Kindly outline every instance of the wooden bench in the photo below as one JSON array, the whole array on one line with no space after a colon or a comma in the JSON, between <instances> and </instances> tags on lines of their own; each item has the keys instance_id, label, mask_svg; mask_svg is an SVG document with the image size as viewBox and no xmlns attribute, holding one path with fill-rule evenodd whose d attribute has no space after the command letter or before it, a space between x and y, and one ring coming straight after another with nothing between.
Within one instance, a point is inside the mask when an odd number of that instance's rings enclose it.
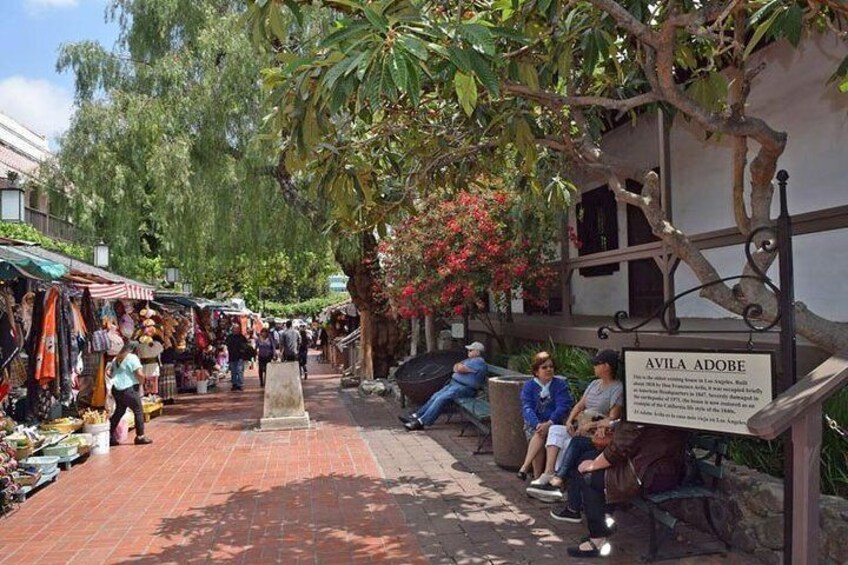
<instances>
[{"instance_id":1,"label":"wooden bench","mask_svg":"<svg viewBox=\"0 0 848 565\"><path fill-rule=\"evenodd\" d=\"M463 425L459 436L463 436L469 426L473 426L479 431L480 440L474 454L484 453L482 450L484 446L491 438L491 416L487 384L484 385L475 397L453 399L453 403L463 420ZM502 367L488 364L488 377L497 376L513 375L516 373Z\"/></svg>"},{"instance_id":2,"label":"wooden bench","mask_svg":"<svg viewBox=\"0 0 848 565\"><path fill-rule=\"evenodd\" d=\"M650 521L649 551L647 561L656 561L660 547L665 540L672 535L679 520L661 507L665 503L673 501L701 499L707 522L717 538L722 539L713 520L710 500L720 497L717 491L718 481L724 477L725 470L721 465L727 453L728 441L725 437L705 435L694 433L690 438L687 450L687 476L681 486L675 489L651 494L644 494L631 500L632 504L648 514ZM730 545L723 541L724 550L711 550L699 553L700 555L723 552L730 549ZM684 556L668 556L661 559L671 559Z\"/></svg>"}]
</instances>

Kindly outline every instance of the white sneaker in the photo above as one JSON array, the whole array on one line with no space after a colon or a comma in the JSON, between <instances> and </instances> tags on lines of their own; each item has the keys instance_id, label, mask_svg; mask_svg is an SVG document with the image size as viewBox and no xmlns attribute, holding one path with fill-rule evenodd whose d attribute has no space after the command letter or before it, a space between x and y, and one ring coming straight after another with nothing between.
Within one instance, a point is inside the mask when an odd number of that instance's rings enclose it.
<instances>
[{"instance_id":1,"label":"white sneaker","mask_svg":"<svg viewBox=\"0 0 848 565\"><path fill-rule=\"evenodd\" d=\"M526 489L527 496L546 502L553 503L562 501L564 497L562 491L554 487L548 486L537 487L531 486Z\"/></svg>"},{"instance_id":2,"label":"white sneaker","mask_svg":"<svg viewBox=\"0 0 848 565\"><path fill-rule=\"evenodd\" d=\"M551 481L555 476L551 474L544 473L536 479L530 482L530 487L541 487L549 485Z\"/></svg>"}]
</instances>

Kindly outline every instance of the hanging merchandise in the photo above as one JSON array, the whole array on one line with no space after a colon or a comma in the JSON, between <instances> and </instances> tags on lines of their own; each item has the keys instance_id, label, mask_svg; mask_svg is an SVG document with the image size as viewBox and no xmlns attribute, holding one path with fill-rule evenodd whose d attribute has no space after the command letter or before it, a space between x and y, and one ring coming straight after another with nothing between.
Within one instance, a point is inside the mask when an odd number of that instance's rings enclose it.
<instances>
[{"instance_id":1,"label":"hanging merchandise","mask_svg":"<svg viewBox=\"0 0 848 565\"><path fill-rule=\"evenodd\" d=\"M51 383L57 376L57 342L57 334L56 321L58 297L58 291L55 287L49 289L45 298L45 304L41 335L38 344L36 355L35 379L43 388Z\"/></svg>"},{"instance_id":2,"label":"hanging merchandise","mask_svg":"<svg viewBox=\"0 0 848 565\"><path fill-rule=\"evenodd\" d=\"M99 326L104 328L111 324L117 327L118 317L115 311L110 302L106 301L105 300L100 310L100 322Z\"/></svg>"},{"instance_id":3,"label":"hanging merchandise","mask_svg":"<svg viewBox=\"0 0 848 565\"><path fill-rule=\"evenodd\" d=\"M106 405L106 382L105 369L106 367L104 354L98 354L96 362L97 362L93 390L90 404L93 407L100 408Z\"/></svg>"},{"instance_id":4,"label":"hanging merchandise","mask_svg":"<svg viewBox=\"0 0 848 565\"><path fill-rule=\"evenodd\" d=\"M118 326L120 335L128 340L131 339L135 331L136 323L134 316L134 310L132 305L128 302L118 302L116 305L116 310L118 306L123 310L123 314L120 317Z\"/></svg>"},{"instance_id":5,"label":"hanging merchandise","mask_svg":"<svg viewBox=\"0 0 848 565\"><path fill-rule=\"evenodd\" d=\"M103 327L102 323L98 322L97 316L95 314L95 308L90 290L86 288L83 293L80 308L85 326L90 331L98 330Z\"/></svg>"},{"instance_id":6,"label":"hanging merchandise","mask_svg":"<svg viewBox=\"0 0 848 565\"><path fill-rule=\"evenodd\" d=\"M23 338L27 339L31 330L33 322L33 316L35 297L35 293L29 292L23 296L19 309L21 322L23 326Z\"/></svg>"},{"instance_id":7,"label":"hanging merchandise","mask_svg":"<svg viewBox=\"0 0 848 565\"><path fill-rule=\"evenodd\" d=\"M14 327L14 318L10 317L6 311L0 311L0 371L3 371L18 355L20 348Z\"/></svg>"}]
</instances>

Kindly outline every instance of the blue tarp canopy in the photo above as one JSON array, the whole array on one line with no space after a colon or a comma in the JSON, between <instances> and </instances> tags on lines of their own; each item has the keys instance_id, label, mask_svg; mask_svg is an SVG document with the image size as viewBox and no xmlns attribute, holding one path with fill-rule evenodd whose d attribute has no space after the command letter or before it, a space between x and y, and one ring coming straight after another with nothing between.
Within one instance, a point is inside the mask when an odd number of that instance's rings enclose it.
<instances>
[{"instance_id":1,"label":"blue tarp canopy","mask_svg":"<svg viewBox=\"0 0 848 565\"><path fill-rule=\"evenodd\" d=\"M69 269L64 265L48 259L27 252L23 246L14 246L0 245L0 280L11 280L21 276L48 281L60 279L69 273Z\"/></svg>"}]
</instances>

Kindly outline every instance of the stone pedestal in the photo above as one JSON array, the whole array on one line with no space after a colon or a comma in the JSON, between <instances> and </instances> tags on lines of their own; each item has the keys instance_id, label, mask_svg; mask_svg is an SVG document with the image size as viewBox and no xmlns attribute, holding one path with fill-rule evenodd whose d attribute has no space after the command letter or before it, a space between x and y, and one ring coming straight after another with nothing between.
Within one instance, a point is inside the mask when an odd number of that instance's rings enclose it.
<instances>
[{"instance_id":1,"label":"stone pedestal","mask_svg":"<svg viewBox=\"0 0 848 565\"><path fill-rule=\"evenodd\" d=\"M309 428L309 416L304 407L303 393L297 362L284 362L280 363L270 363L267 368L266 383L264 391L264 407L263 416L260 421L260 431L268 431L305 428Z\"/></svg>"}]
</instances>

